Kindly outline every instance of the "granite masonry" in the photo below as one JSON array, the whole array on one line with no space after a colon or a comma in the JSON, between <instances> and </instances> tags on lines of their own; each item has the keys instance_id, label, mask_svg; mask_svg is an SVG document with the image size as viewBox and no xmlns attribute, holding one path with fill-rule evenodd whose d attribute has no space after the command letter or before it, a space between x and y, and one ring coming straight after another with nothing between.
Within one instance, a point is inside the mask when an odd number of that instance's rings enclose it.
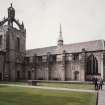
<instances>
[{"instance_id":1,"label":"granite masonry","mask_svg":"<svg viewBox=\"0 0 105 105\"><path fill-rule=\"evenodd\" d=\"M15 19L15 10L12 6L12 3L11 5L8 9L8 17L0 21L0 80L12 81L25 80L33 79L36 80L55 80L68 81L72 80L79 81L84 81L91 80L96 76L101 76L105 81L105 41L103 40L98 40L85 42L70 44L64 44L63 42L61 24L60 27L59 38L57 42L57 46L46 47L44 48L39 48L30 50L26 50L26 30L24 26L24 22L20 23L19 20ZM18 25L17 26L17 27L14 26Z\"/></svg>"}]
</instances>

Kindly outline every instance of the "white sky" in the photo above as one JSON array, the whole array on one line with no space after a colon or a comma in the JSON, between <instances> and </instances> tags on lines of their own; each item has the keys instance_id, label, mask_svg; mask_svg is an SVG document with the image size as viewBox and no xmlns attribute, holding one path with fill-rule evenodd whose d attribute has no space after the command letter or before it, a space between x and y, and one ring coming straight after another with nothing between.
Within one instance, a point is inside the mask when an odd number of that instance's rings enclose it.
<instances>
[{"instance_id":1,"label":"white sky","mask_svg":"<svg viewBox=\"0 0 105 105\"><path fill-rule=\"evenodd\" d=\"M7 9L10 5L11 1L13 1L13 7L15 8L16 12L16 19L19 19L21 23L23 21L27 30L26 47L28 49L43 47L49 46L53 46L57 45L57 41L59 34L59 26L60 22L62 25L62 29L64 41L65 44L70 43L80 42L85 41L101 39L105 39L105 0L0 0L0 19L1 19L5 16L7 16Z\"/></svg>"}]
</instances>

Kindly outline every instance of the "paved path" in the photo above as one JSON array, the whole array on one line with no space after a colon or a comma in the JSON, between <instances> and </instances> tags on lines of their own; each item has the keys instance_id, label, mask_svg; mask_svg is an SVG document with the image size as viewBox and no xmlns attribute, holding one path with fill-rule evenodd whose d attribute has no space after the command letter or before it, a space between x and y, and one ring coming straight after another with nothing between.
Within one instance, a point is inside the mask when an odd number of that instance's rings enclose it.
<instances>
[{"instance_id":1,"label":"paved path","mask_svg":"<svg viewBox=\"0 0 105 105\"><path fill-rule=\"evenodd\" d=\"M22 85L8 84L0 84L1 85L11 86L24 87L31 88L44 89L53 90L57 90L61 91L59 90L64 91L69 91L82 92L97 92L94 90L90 90L76 89L64 88L60 88L50 87L46 87L42 86L44 87L40 86L32 86L26 85Z\"/></svg>"},{"instance_id":2,"label":"paved path","mask_svg":"<svg viewBox=\"0 0 105 105\"><path fill-rule=\"evenodd\" d=\"M105 84L103 87L103 90L100 90L98 94L98 105L105 105Z\"/></svg>"}]
</instances>

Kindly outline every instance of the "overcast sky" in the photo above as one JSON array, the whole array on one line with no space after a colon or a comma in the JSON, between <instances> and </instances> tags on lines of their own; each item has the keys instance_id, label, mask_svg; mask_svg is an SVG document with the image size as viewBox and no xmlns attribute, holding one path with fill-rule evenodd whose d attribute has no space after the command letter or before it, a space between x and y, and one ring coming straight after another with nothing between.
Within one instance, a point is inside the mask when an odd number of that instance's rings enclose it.
<instances>
[{"instance_id":1,"label":"overcast sky","mask_svg":"<svg viewBox=\"0 0 105 105\"><path fill-rule=\"evenodd\" d=\"M5 16L7 16L7 8L11 5L9 4L13 1L13 7L15 8L16 12L16 19L19 19L21 23L23 21L25 25L27 33L26 44L26 48L29 49L42 47L53 46L57 45L57 42L59 34L59 26L60 22L62 25L62 30L64 42L65 44L72 43L88 41L90 40L105 39L105 0L4 0L0 0L0 19L1 19Z\"/></svg>"}]
</instances>

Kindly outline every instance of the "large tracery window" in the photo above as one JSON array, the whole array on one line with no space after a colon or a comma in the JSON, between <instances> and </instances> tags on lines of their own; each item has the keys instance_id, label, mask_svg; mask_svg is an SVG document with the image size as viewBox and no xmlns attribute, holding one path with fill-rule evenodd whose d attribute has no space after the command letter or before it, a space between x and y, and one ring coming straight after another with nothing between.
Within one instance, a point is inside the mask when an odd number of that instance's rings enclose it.
<instances>
[{"instance_id":1,"label":"large tracery window","mask_svg":"<svg viewBox=\"0 0 105 105\"><path fill-rule=\"evenodd\" d=\"M97 75L98 73L98 62L96 58L92 53L88 58L87 61L87 69L86 73L89 74Z\"/></svg>"}]
</instances>

